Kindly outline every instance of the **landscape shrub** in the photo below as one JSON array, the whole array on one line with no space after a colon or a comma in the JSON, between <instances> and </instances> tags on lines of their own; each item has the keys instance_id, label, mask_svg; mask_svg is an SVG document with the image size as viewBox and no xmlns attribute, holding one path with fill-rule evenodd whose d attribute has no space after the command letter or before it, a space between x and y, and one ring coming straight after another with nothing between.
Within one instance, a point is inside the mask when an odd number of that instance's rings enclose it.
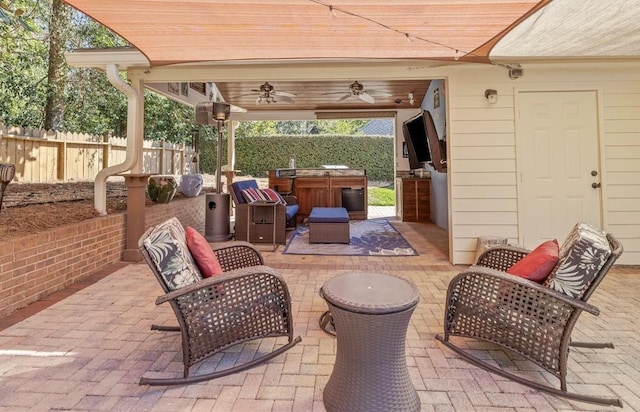
<instances>
[{"instance_id":1,"label":"landscape shrub","mask_svg":"<svg viewBox=\"0 0 640 412\"><path fill-rule=\"evenodd\" d=\"M236 170L240 171L239 175L250 175L256 177L267 177L268 170L288 167L290 157L296 158L296 168L317 168L323 165L344 165L356 169L365 169L369 180L382 181L392 181L394 165L393 150L394 138L389 136L370 136L304 135L300 136L280 135L279 136L237 137L235 141L236 155ZM203 173L213 173L216 168L216 141L212 139L201 143L200 168ZM222 164L226 164L226 139L223 140Z\"/></svg>"}]
</instances>

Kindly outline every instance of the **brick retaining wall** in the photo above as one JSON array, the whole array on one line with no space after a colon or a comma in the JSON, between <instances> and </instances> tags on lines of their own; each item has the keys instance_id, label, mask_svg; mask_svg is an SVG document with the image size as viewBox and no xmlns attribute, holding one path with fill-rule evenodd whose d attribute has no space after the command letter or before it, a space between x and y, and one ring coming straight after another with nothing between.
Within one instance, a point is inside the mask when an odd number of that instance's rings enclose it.
<instances>
[{"instance_id":1,"label":"brick retaining wall","mask_svg":"<svg viewBox=\"0 0 640 412\"><path fill-rule=\"evenodd\" d=\"M30 304L120 261L122 252L126 245L126 235L125 231L126 213L119 213L83 221L76 224L63 226L40 233L4 241L0 249L0 319ZM194 198L185 198L177 199L168 204L158 204L146 208L145 226L149 227L176 215L183 225L191 225L203 233L205 214L205 194Z\"/></svg>"}]
</instances>

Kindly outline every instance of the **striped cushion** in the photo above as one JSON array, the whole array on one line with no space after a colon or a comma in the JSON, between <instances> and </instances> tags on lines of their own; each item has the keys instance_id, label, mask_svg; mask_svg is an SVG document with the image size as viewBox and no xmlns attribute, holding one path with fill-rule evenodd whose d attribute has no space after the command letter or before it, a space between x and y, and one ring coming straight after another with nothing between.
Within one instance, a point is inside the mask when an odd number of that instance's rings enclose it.
<instances>
[{"instance_id":1,"label":"striped cushion","mask_svg":"<svg viewBox=\"0 0 640 412\"><path fill-rule=\"evenodd\" d=\"M283 198L279 193L274 190L270 188L266 188L261 190L263 196L268 200L274 201L279 203L286 204L285 200Z\"/></svg>"},{"instance_id":2,"label":"striped cushion","mask_svg":"<svg viewBox=\"0 0 640 412\"><path fill-rule=\"evenodd\" d=\"M242 195L247 202L250 203L256 201L263 200L267 200L259 189L253 188L249 188L242 190Z\"/></svg>"}]
</instances>

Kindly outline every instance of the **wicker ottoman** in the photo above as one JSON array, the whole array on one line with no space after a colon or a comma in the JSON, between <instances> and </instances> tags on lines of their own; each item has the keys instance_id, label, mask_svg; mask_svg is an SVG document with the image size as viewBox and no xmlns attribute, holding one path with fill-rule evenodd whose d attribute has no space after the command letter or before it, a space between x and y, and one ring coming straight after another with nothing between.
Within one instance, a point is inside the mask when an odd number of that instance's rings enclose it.
<instances>
[{"instance_id":1,"label":"wicker ottoman","mask_svg":"<svg viewBox=\"0 0 640 412\"><path fill-rule=\"evenodd\" d=\"M309 243L339 243L350 244L349 217L346 208L314 207L309 216Z\"/></svg>"},{"instance_id":2,"label":"wicker ottoman","mask_svg":"<svg viewBox=\"0 0 640 412\"><path fill-rule=\"evenodd\" d=\"M410 378L406 363L405 344L406 334L410 318L419 300L418 290L410 280L386 274L354 272L339 275L327 281L320 290L320 295L327 301L337 337L336 359L332 373L324 389L323 398L326 411L379 411L383 412L396 411L408 412L420 410L421 406L419 398Z\"/></svg>"}]
</instances>

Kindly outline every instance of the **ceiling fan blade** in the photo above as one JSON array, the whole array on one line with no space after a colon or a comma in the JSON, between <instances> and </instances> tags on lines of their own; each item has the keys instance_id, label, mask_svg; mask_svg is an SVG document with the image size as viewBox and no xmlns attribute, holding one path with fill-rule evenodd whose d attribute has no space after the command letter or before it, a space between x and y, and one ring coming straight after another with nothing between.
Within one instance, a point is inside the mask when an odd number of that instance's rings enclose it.
<instances>
[{"instance_id":1,"label":"ceiling fan blade","mask_svg":"<svg viewBox=\"0 0 640 412\"><path fill-rule=\"evenodd\" d=\"M340 97L337 101L339 102L345 100L353 95L351 93L347 93L349 94L346 94Z\"/></svg>"},{"instance_id":2,"label":"ceiling fan blade","mask_svg":"<svg viewBox=\"0 0 640 412\"><path fill-rule=\"evenodd\" d=\"M372 96L388 97L392 95L390 93L378 90L367 90L366 92Z\"/></svg>"},{"instance_id":3,"label":"ceiling fan blade","mask_svg":"<svg viewBox=\"0 0 640 412\"><path fill-rule=\"evenodd\" d=\"M294 103L295 101L291 97L282 95L277 95L273 97L273 98L275 102L279 102Z\"/></svg>"},{"instance_id":4,"label":"ceiling fan blade","mask_svg":"<svg viewBox=\"0 0 640 412\"><path fill-rule=\"evenodd\" d=\"M296 97L296 95L292 93L281 91L275 91L271 93L274 94L278 96L292 97Z\"/></svg>"},{"instance_id":5,"label":"ceiling fan blade","mask_svg":"<svg viewBox=\"0 0 640 412\"><path fill-rule=\"evenodd\" d=\"M244 94L231 97L233 99L243 97L250 96L254 96L257 94L255 93L247 93L249 94Z\"/></svg>"},{"instance_id":6,"label":"ceiling fan blade","mask_svg":"<svg viewBox=\"0 0 640 412\"><path fill-rule=\"evenodd\" d=\"M356 96L365 102L372 104L375 103L375 99L371 95L366 92L362 92Z\"/></svg>"}]
</instances>

